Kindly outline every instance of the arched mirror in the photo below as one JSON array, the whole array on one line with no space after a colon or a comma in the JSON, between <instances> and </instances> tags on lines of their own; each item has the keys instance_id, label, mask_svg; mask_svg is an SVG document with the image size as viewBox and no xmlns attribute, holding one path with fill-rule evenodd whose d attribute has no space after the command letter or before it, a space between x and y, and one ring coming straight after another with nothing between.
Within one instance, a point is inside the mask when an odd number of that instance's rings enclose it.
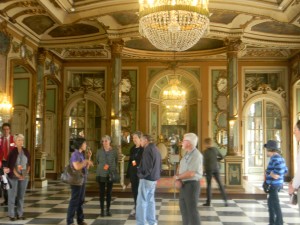
<instances>
[{"instance_id":1,"label":"arched mirror","mask_svg":"<svg viewBox=\"0 0 300 225\"><path fill-rule=\"evenodd\" d=\"M228 141L227 130L223 128L219 128L216 133L215 138L217 144L221 147L225 147L228 143Z\"/></svg>"}]
</instances>

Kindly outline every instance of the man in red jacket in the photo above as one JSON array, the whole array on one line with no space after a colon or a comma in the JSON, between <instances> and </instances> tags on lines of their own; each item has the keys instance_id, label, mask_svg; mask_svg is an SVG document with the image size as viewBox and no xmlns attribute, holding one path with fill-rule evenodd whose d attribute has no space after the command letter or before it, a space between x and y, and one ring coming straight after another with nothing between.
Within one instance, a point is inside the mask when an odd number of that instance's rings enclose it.
<instances>
[{"instance_id":1,"label":"man in red jacket","mask_svg":"<svg viewBox=\"0 0 300 225\"><path fill-rule=\"evenodd\" d=\"M3 168L7 167L7 158L9 153L15 146L14 140L14 136L12 135L10 135L10 124L8 123L3 123L2 128L2 136L0 139L0 160ZM6 206L7 204L8 199L7 190L3 190L4 200L4 202L0 204L2 206ZM1 192L1 188L0 187L0 192ZM1 193L0 194L2 195Z\"/></svg>"}]
</instances>

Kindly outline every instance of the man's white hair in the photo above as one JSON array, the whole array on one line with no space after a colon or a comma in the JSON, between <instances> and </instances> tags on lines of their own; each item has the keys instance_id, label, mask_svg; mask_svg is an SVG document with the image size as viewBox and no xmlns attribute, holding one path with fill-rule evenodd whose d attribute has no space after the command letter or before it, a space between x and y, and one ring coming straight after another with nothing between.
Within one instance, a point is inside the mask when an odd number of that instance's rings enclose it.
<instances>
[{"instance_id":1,"label":"man's white hair","mask_svg":"<svg viewBox=\"0 0 300 225\"><path fill-rule=\"evenodd\" d=\"M192 148L195 148L197 146L198 142L198 136L196 134L192 133L188 133L184 134L184 140L188 140L192 146Z\"/></svg>"}]
</instances>

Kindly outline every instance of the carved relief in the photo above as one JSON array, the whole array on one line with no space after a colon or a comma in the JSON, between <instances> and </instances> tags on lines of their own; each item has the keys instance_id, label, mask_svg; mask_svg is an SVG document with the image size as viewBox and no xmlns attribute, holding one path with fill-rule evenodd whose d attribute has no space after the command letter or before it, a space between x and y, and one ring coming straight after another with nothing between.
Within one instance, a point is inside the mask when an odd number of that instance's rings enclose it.
<instances>
[{"instance_id":1,"label":"carved relief","mask_svg":"<svg viewBox=\"0 0 300 225\"><path fill-rule=\"evenodd\" d=\"M268 94L272 93L277 94L280 96L285 100L286 100L286 92L280 87L279 87L275 90L274 90L267 84L260 84L257 90L253 90L251 87L247 89L246 90L244 93L244 102L246 102L248 98L255 94Z\"/></svg>"}]
</instances>

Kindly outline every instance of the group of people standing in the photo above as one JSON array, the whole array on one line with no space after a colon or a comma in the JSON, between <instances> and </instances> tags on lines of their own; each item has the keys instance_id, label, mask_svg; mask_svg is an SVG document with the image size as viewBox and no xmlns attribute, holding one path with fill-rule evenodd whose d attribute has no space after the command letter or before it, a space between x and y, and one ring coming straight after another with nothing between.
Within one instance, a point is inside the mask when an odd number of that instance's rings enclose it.
<instances>
[{"instance_id":1,"label":"group of people standing","mask_svg":"<svg viewBox=\"0 0 300 225\"><path fill-rule=\"evenodd\" d=\"M182 216L182 225L197 225L201 224L199 212L197 207L200 193L200 180L205 173L207 184L207 198L204 206L211 206L211 181L214 177L218 185L226 206L228 206L226 193L220 179L219 162L223 157L217 148L213 147L211 138L203 139L206 148L203 154L197 149L198 139L197 135L193 133L188 133L183 136L182 147L185 153L173 178L180 185L179 200L179 205ZM134 200L134 207L130 215L135 216L137 225L157 225L155 209L155 193L156 185L161 173L161 156L150 135L138 131L133 134L134 146L131 148L127 170L127 177L130 181ZM1 193L4 197L4 202L0 203L3 206L8 205L8 215L11 221L26 219L23 215L24 197L29 180L30 168L30 153L24 146L24 138L23 134L10 135L10 124L4 123L2 127L3 135L0 140L0 166L2 173L7 175L8 183L8 188ZM69 161L71 166L76 170L81 170L84 177L83 185L71 185L71 196L67 213L67 225L74 225L74 218L76 214L78 225L87 225L84 221L83 205L85 200L85 194L88 169L94 165L91 159L93 153L87 149L86 139L80 137L75 140L75 149ZM95 161L97 163L96 180L99 186L100 216L113 216L110 210L113 184L109 179L110 171L118 171L118 150L111 145L111 138L107 134L101 138L102 147L97 150ZM283 225L283 220L279 201L278 192L282 187L287 169L286 165L277 142L270 139L264 146L270 159L266 171L265 177L267 184L271 185L268 198L269 218L270 224ZM300 147L297 156L297 168L295 176L290 185L289 194L298 191L298 200L300 196ZM300 119L294 127L294 134L297 142L300 142Z\"/></svg>"},{"instance_id":2,"label":"group of people standing","mask_svg":"<svg viewBox=\"0 0 300 225\"><path fill-rule=\"evenodd\" d=\"M131 215L136 217L137 225L145 225L145 221L148 221L149 225L157 224L155 213L155 201L154 194L157 180L160 178L161 168L161 157L159 152L152 140L151 136L138 131L133 134L134 145L131 150L128 168L128 175L130 179L135 205ZM96 157L97 168L96 171L96 180L99 186L100 212L100 217L109 216L113 216L110 210L111 202L111 198L113 186L113 182L109 178L109 172L114 172L118 170L118 150L111 146L111 139L107 134L101 138L102 143L102 147L97 150ZM67 225L74 225L74 216L77 215L77 225L87 225L84 221L83 207L85 194L86 179L88 174L87 169L94 164L91 160L92 153L89 150L85 155L86 147L86 140L83 138L79 138L75 140L75 146L76 150L72 153L70 160L70 165L77 170L81 170L85 178L83 183L81 186L71 185L71 198L69 204L67 216ZM84 159L86 154L89 159ZM105 209L105 198L106 200L106 212Z\"/></svg>"},{"instance_id":3,"label":"group of people standing","mask_svg":"<svg viewBox=\"0 0 300 225\"><path fill-rule=\"evenodd\" d=\"M2 177L5 176L5 182L7 179L7 183L5 185L5 189L1 190L4 200L1 204L1 206L8 206L8 216L11 221L20 220L25 220L23 213L24 202L24 198L27 187L29 181L30 167L31 163L31 159L29 151L24 147L24 135L20 134L17 134L13 136L10 133L10 123L2 123L2 129L3 135L0 140L0 169Z\"/></svg>"}]
</instances>

